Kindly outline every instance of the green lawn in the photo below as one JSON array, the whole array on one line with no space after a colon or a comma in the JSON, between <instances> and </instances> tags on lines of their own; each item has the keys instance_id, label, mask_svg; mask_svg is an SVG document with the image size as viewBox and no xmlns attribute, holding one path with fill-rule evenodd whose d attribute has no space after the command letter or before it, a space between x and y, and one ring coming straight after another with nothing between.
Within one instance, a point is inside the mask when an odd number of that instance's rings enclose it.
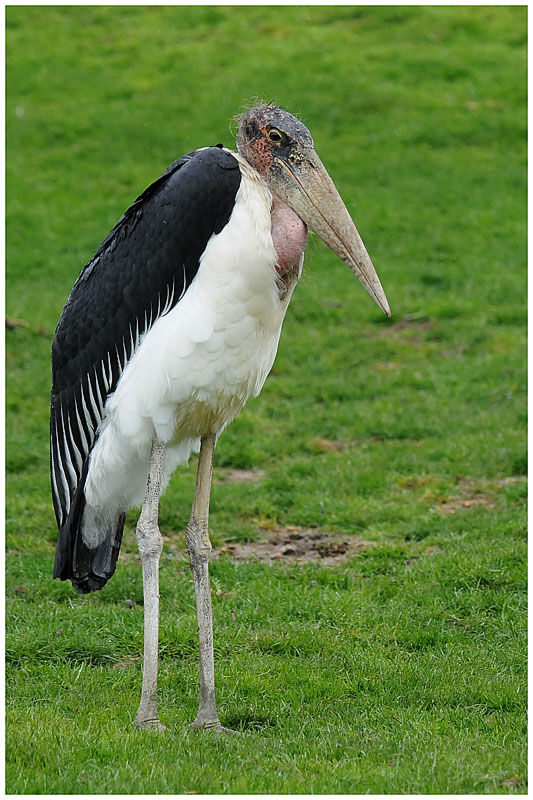
<instances>
[{"instance_id":1,"label":"green lawn","mask_svg":"<svg viewBox=\"0 0 533 800\"><path fill-rule=\"evenodd\" d=\"M7 8L7 549L6 788L8 793L362 793L526 793L525 740L526 328L526 7L12 7ZM259 540L265 530L295 526L362 538L369 544L339 566L233 563L226 555L212 562L218 702L222 722L246 733L229 739L188 732L198 701L196 623L183 534L190 510L195 465L176 474L161 503L161 527L167 542L161 566L161 717L168 729L164 735L144 734L128 726L137 709L142 671L142 582L134 538L135 512L130 513L118 572L101 593L83 597L51 577L56 532L48 486L49 351L55 324L78 272L128 205L176 157L201 145L233 142L232 116L256 97L274 101L302 117L355 220L384 285L394 316L387 321L340 261L312 236L302 280L289 309L276 362L263 391L221 437L216 456L211 518L213 544ZM257 483L225 480L232 469L262 469Z\"/></svg>"}]
</instances>

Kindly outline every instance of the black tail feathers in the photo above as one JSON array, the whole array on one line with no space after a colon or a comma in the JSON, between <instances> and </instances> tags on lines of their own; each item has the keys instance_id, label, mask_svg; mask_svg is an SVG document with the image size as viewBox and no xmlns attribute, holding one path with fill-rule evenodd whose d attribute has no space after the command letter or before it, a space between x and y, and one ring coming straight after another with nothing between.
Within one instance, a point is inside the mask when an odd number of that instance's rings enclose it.
<instances>
[{"instance_id":1,"label":"black tail feathers","mask_svg":"<svg viewBox=\"0 0 533 800\"><path fill-rule=\"evenodd\" d=\"M105 529L95 539L100 542L94 547L90 547L83 541L81 529L85 505L84 480L78 485L67 520L60 530L56 550L53 577L63 580L70 579L77 591L83 594L102 589L105 584L114 573L122 539L125 517L124 513L117 515L105 525Z\"/></svg>"}]
</instances>

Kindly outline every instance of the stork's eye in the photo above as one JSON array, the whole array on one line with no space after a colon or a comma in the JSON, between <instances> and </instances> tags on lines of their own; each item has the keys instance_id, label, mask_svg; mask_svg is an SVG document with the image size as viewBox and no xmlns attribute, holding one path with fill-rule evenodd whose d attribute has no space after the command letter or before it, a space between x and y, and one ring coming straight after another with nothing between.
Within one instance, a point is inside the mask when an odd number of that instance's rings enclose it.
<instances>
[{"instance_id":1,"label":"stork's eye","mask_svg":"<svg viewBox=\"0 0 533 800\"><path fill-rule=\"evenodd\" d=\"M277 144L281 143L283 137L281 132L279 130L272 128L268 133L268 137L271 142L275 144Z\"/></svg>"}]
</instances>

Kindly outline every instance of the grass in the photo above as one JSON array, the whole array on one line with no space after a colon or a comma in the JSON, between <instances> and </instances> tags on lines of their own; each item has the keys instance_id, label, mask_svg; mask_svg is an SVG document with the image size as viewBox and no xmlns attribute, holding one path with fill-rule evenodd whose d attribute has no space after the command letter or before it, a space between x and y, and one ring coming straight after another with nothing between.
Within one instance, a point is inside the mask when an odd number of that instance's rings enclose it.
<instances>
[{"instance_id":1,"label":"grass","mask_svg":"<svg viewBox=\"0 0 533 800\"><path fill-rule=\"evenodd\" d=\"M9 793L525 793L525 537L526 463L525 300L526 8L517 7L11 7L7 8L7 378L7 493L6 788ZM128 727L139 700L142 647L142 585L130 514L118 572L102 593L79 598L69 585L51 580L55 530L48 485L49 351L55 324L78 271L134 197L177 156L202 144L233 141L227 122L253 96L271 99L301 115L355 219L386 289L394 317L387 322L341 263L314 238L309 245L305 273L288 313L275 366L263 390L219 440L214 475L255 467L265 472L258 484L221 481L214 485L210 526L214 544L258 539L262 529L295 525L360 536L373 544L339 567L236 564L223 557L212 563L219 710L224 723L247 733L242 739L214 739L186 731L197 710L198 678L193 592L182 540L194 484L194 469L179 471L161 502L161 526L167 542L161 569L161 716L168 729L164 736L146 736Z\"/></svg>"}]
</instances>

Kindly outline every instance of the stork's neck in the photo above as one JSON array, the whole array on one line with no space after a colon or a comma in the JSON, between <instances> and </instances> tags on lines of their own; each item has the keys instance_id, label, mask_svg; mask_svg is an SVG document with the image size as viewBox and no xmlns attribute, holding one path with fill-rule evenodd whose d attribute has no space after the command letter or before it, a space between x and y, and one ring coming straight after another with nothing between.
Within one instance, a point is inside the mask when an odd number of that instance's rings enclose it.
<instances>
[{"instance_id":1,"label":"stork's neck","mask_svg":"<svg viewBox=\"0 0 533 800\"><path fill-rule=\"evenodd\" d=\"M279 288L281 297L286 296L288 290L298 279L307 240L307 226L285 202L272 192L267 180L239 153L227 150L239 161L241 172L245 175L272 198L271 205L271 235L277 258L276 267L279 277Z\"/></svg>"},{"instance_id":2,"label":"stork's neck","mask_svg":"<svg viewBox=\"0 0 533 800\"><path fill-rule=\"evenodd\" d=\"M284 278L295 271L299 270L301 259L306 247L307 235L307 226L283 201L273 194L271 212L271 231L273 243L277 254L278 260L276 267L279 274Z\"/></svg>"}]
</instances>

